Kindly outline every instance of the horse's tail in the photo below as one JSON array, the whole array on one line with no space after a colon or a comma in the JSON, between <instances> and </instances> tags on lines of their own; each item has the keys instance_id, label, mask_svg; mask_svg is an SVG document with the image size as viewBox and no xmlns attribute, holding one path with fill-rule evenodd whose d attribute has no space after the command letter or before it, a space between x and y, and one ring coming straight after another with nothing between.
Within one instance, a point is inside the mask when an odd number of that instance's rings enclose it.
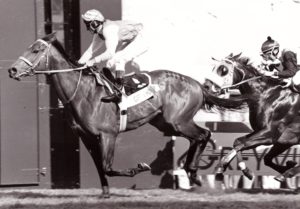
<instances>
[{"instance_id":1,"label":"horse's tail","mask_svg":"<svg viewBox=\"0 0 300 209\"><path fill-rule=\"evenodd\" d=\"M246 108L247 106L247 102L250 100L246 97L241 96L233 97L228 99L222 98L220 98L210 93L204 88L202 88L204 97L204 104L206 109L211 109L215 107L220 110L226 110L224 109L233 110L241 110Z\"/></svg>"}]
</instances>

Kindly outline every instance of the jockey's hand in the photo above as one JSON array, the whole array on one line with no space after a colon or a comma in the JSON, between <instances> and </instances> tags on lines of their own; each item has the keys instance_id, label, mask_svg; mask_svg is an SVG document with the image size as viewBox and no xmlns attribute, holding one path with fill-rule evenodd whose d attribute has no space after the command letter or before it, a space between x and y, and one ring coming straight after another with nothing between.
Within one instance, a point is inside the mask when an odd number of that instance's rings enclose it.
<instances>
[{"instance_id":1,"label":"jockey's hand","mask_svg":"<svg viewBox=\"0 0 300 209\"><path fill-rule=\"evenodd\" d=\"M272 62L274 61L268 60L262 60L261 63L263 65L268 66L275 63Z\"/></svg>"},{"instance_id":2,"label":"jockey's hand","mask_svg":"<svg viewBox=\"0 0 300 209\"><path fill-rule=\"evenodd\" d=\"M274 70L272 71L265 71L261 74L264 76L271 77L277 79L278 79L280 78L276 75Z\"/></svg>"},{"instance_id":3,"label":"jockey's hand","mask_svg":"<svg viewBox=\"0 0 300 209\"><path fill-rule=\"evenodd\" d=\"M78 60L77 63L81 65L85 65L86 62L81 60Z\"/></svg>"},{"instance_id":4,"label":"jockey's hand","mask_svg":"<svg viewBox=\"0 0 300 209\"><path fill-rule=\"evenodd\" d=\"M90 59L92 60L88 60L85 64L86 67L91 67L95 65L96 64L95 59Z\"/></svg>"}]
</instances>

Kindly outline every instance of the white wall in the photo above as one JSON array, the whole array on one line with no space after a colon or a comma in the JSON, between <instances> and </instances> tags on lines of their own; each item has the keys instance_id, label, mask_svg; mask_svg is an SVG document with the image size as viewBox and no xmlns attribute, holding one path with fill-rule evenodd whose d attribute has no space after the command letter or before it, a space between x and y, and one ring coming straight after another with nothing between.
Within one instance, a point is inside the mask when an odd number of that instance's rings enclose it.
<instances>
[{"instance_id":1,"label":"white wall","mask_svg":"<svg viewBox=\"0 0 300 209\"><path fill-rule=\"evenodd\" d=\"M196 78L200 81L203 76L202 72L210 69L213 63L210 57L223 58L232 52L237 53L242 52L246 55L252 58L255 62L259 60L260 47L269 35L279 42L284 47L300 47L300 31L299 27L300 13L300 4L298 0L122 0L122 18L140 21L144 23L146 30L146 35L150 40L151 50L138 58L138 62L143 70L151 70L161 68L165 68L185 74Z\"/></svg>"}]
</instances>

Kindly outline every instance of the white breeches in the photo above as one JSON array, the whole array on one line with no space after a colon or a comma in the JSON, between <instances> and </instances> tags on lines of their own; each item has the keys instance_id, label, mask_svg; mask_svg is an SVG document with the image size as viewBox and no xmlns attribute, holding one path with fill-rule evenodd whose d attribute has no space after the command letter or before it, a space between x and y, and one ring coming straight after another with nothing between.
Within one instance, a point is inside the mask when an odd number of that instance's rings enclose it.
<instances>
[{"instance_id":1,"label":"white breeches","mask_svg":"<svg viewBox=\"0 0 300 209\"><path fill-rule=\"evenodd\" d=\"M148 49L147 43L144 39L142 33L141 33L137 35L135 39L124 48L122 46L118 48L116 53L115 54L112 59L108 60L106 66L111 69L113 69L117 71L125 71L125 64L129 61L130 61L146 52Z\"/></svg>"},{"instance_id":2,"label":"white breeches","mask_svg":"<svg viewBox=\"0 0 300 209\"><path fill-rule=\"evenodd\" d=\"M300 71L296 71L298 72L293 76L292 81L295 86L296 86L300 85Z\"/></svg>"}]
</instances>

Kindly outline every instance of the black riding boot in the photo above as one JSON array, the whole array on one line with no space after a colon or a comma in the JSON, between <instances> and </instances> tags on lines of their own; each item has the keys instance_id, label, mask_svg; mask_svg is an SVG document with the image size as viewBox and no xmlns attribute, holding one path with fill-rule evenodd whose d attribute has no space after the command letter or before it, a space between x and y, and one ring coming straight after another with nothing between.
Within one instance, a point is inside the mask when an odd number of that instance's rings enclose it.
<instances>
[{"instance_id":1,"label":"black riding boot","mask_svg":"<svg viewBox=\"0 0 300 209\"><path fill-rule=\"evenodd\" d=\"M110 102L119 103L121 100L122 95L121 93L123 86L123 78L124 72L122 71L116 71L116 81L115 86L116 84L117 89L113 88L114 93L112 94L101 98L101 101L106 102Z\"/></svg>"}]
</instances>

